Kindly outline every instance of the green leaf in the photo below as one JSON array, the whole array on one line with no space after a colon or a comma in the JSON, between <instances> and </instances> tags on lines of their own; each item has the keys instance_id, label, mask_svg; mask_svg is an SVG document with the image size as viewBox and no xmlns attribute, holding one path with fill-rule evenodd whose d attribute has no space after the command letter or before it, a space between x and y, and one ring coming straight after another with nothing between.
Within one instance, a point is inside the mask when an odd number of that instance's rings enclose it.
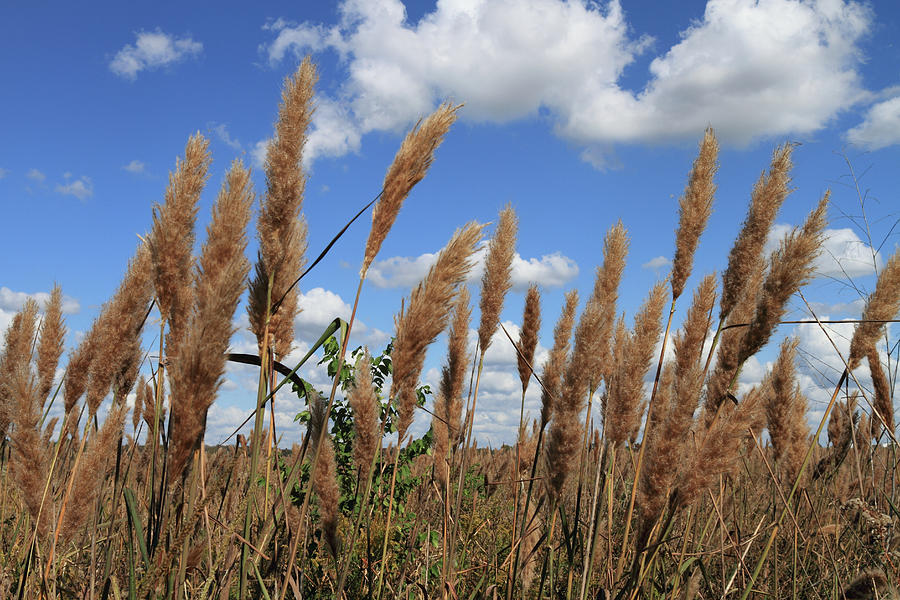
<instances>
[{"instance_id":1,"label":"green leaf","mask_svg":"<svg viewBox=\"0 0 900 600\"><path fill-rule=\"evenodd\" d=\"M123 491L125 498L129 519L129 521L135 532L135 536L138 541L140 551L145 570L149 566L149 557L146 546L142 521L138 511L133 491L129 488L125 487Z\"/></svg>"}]
</instances>

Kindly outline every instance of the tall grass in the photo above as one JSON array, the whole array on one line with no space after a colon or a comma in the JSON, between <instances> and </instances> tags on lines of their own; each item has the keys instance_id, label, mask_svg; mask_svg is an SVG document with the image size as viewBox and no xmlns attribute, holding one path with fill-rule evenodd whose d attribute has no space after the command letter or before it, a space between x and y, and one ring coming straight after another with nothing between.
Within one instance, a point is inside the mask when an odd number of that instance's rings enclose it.
<instances>
[{"instance_id":1,"label":"tall grass","mask_svg":"<svg viewBox=\"0 0 900 600\"><path fill-rule=\"evenodd\" d=\"M579 314L577 290L568 290L562 307L547 306L536 281L527 291L518 340L498 324L510 284L519 221L511 206L502 210L487 248L476 327L466 281L484 226L470 222L449 240L429 273L397 310L395 341L382 352L347 347L369 270L413 186L424 178L460 107L444 103L406 136L377 194L350 321L335 320L302 361L288 365L299 288L319 273L305 266L302 159L317 75L308 58L286 82L265 167L266 183L256 227L261 248L253 271L245 251L254 198L250 171L237 161L226 174L198 257L193 255L197 201L207 182L210 157L205 139L192 135L119 287L56 378L66 330L58 286L44 308L28 301L6 330L0 362L0 595L4 598L618 598L896 598L900 510L893 397L898 352L885 327L900 310L900 252L885 262L853 335L842 373L823 411L799 384L797 340L783 339L778 357L756 387L740 386L740 375L764 347L774 346L790 300L798 297L810 313L803 325L832 336L801 294L822 248L828 193L769 256L763 248L790 189L793 145L780 145L752 190L747 217L724 266L720 290L714 273L700 277L682 316L675 303L688 289L695 255L714 203L719 148L713 130L705 131L679 204L672 274L652 287L634 317L619 316L618 298L629 246L624 224L610 224L593 288ZM508 399L509 422L519 422L515 445L479 449L475 433L485 355L491 344L510 344L516 353L520 389ZM208 446L206 422L230 357L260 368L252 434L229 445ZM280 449L274 407L289 382L308 408L301 416L302 443ZM240 297L249 289L249 325L259 344L256 356L227 354ZM448 327L448 348L431 409L421 382L426 349ZM317 350L325 354L332 389L319 392L296 374ZM560 313L545 362L535 365L542 315ZM533 418L524 411L528 387L540 386L541 411ZM431 427L422 438L411 434L416 413L430 411ZM143 331L159 326L155 347L145 347ZM60 395L64 423L47 418ZM477 332L476 352L469 351L469 328ZM873 382L862 376L865 358Z\"/></svg>"}]
</instances>

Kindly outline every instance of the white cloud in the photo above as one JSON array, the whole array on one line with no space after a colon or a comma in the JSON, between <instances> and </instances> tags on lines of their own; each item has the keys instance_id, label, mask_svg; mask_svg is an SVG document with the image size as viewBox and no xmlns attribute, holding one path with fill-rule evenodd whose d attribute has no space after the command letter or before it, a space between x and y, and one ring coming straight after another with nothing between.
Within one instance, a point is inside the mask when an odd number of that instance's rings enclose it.
<instances>
[{"instance_id":1,"label":"white cloud","mask_svg":"<svg viewBox=\"0 0 900 600\"><path fill-rule=\"evenodd\" d=\"M316 109L313 117L311 131L304 149L303 162L308 167L317 158L321 156L335 157L358 152L361 145L361 132L350 117L348 107L324 97L318 97L316 103Z\"/></svg>"},{"instance_id":2,"label":"white cloud","mask_svg":"<svg viewBox=\"0 0 900 600\"><path fill-rule=\"evenodd\" d=\"M93 195L93 185L91 179L85 175L72 181L68 181L64 184L58 184L55 188L55 192L65 195L70 195L74 196L80 200L85 200Z\"/></svg>"},{"instance_id":3,"label":"white cloud","mask_svg":"<svg viewBox=\"0 0 900 600\"><path fill-rule=\"evenodd\" d=\"M338 294L320 287L316 287L300 294L298 303L301 311L295 320L295 330L301 340L313 342L321 335L326 327L337 317L348 320L351 312L351 306L342 300Z\"/></svg>"},{"instance_id":4,"label":"white cloud","mask_svg":"<svg viewBox=\"0 0 900 600\"><path fill-rule=\"evenodd\" d=\"M533 282L545 287L559 287L575 278L580 271L576 261L557 252L547 255L542 255L540 259L536 258L523 259L517 252L514 256L512 267L512 278L513 289L521 291L527 289Z\"/></svg>"},{"instance_id":5,"label":"white cloud","mask_svg":"<svg viewBox=\"0 0 900 600\"><path fill-rule=\"evenodd\" d=\"M144 162L137 160L133 160L121 168L129 173L136 174L141 174L145 173L146 166Z\"/></svg>"},{"instance_id":6,"label":"white cloud","mask_svg":"<svg viewBox=\"0 0 900 600\"><path fill-rule=\"evenodd\" d=\"M252 165L257 168L263 168L265 163L266 154L268 149L268 145L272 140L267 138L257 142L249 152L250 154Z\"/></svg>"},{"instance_id":7,"label":"white cloud","mask_svg":"<svg viewBox=\"0 0 900 600\"><path fill-rule=\"evenodd\" d=\"M23 292L14 291L4 285L0 289L0 310L9 311L14 313L22 309L27 299L34 299L42 310L50 299L50 294L46 292L39 292L30 294ZM63 313L68 314L77 314L80 310L80 304L77 299L64 295L62 307Z\"/></svg>"},{"instance_id":8,"label":"white cloud","mask_svg":"<svg viewBox=\"0 0 900 600\"><path fill-rule=\"evenodd\" d=\"M579 267L574 260L557 252L537 258L523 259L517 252L513 258L511 278L514 290L519 291L525 290L533 282L545 287L556 287L561 286L575 278L579 272ZM381 261L375 261L368 271L367 278L378 288L410 288L423 279L437 259L437 253L425 253L417 257L391 257ZM468 281L472 282L480 279L484 269L484 262L487 250L483 247L476 252L474 265L469 275Z\"/></svg>"},{"instance_id":9,"label":"white cloud","mask_svg":"<svg viewBox=\"0 0 900 600\"><path fill-rule=\"evenodd\" d=\"M666 267L671 264L671 260L664 256L658 256L646 262L641 265L642 269L657 270Z\"/></svg>"},{"instance_id":10,"label":"white cloud","mask_svg":"<svg viewBox=\"0 0 900 600\"><path fill-rule=\"evenodd\" d=\"M5 333L12 322L15 315L15 311L6 310L0 307L0 348L5 347Z\"/></svg>"},{"instance_id":11,"label":"white cloud","mask_svg":"<svg viewBox=\"0 0 900 600\"><path fill-rule=\"evenodd\" d=\"M847 131L846 137L851 143L859 145L869 150L877 150L889 146L900 143L900 95L878 103L870 107L866 113L863 122Z\"/></svg>"},{"instance_id":12,"label":"white cloud","mask_svg":"<svg viewBox=\"0 0 900 600\"><path fill-rule=\"evenodd\" d=\"M373 262L367 273L367 279L375 286L381 288L392 288L397 287L410 288L422 280L437 258L437 254L426 253L416 257L392 257L382 260Z\"/></svg>"},{"instance_id":13,"label":"white cloud","mask_svg":"<svg viewBox=\"0 0 900 600\"><path fill-rule=\"evenodd\" d=\"M222 142L233 149L237 150L241 149L241 144L239 140L232 138L226 124L222 123L213 123L209 125L210 131Z\"/></svg>"},{"instance_id":14,"label":"white cloud","mask_svg":"<svg viewBox=\"0 0 900 600\"><path fill-rule=\"evenodd\" d=\"M817 276L826 276L842 278L851 278L874 274L876 265L880 268L882 264L882 256L859 237L853 229L848 228L830 229L823 231L824 240L822 251L815 261L814 265ZM792 226L785 224L777 224L770 230L765 249L767 254L775 250L783 238L792 230Z\"/></svg>"},{"instance_id":15,"label":"white cloud","mask_svg":"<svg viewBox=\"0 0 900 600\"><path fill-rule=\"evenodd\" d=\"M186 58L198 56L203 50L202 43L194 41L191 37L177 38L158 30L151 32L141 31L136 36L136 41L134 45L126 44L115 56L109 64L110 70L117 75L133 81L142 70L158 68L173 64Z\"/></svg>"},{"instance_id":16,"label":"white cloud","mask_svg":"<svg viewBox=\"0 0 900 600\"><path fill-rule=\"evenodd\" d=\"M303 354L319 338L331 322L338 317L346 321L349 320L352 308L338 293L318 287L300 293L298 303L302 310L295 320L295 332L298 342L306 344ZM376 328L370 328L361 320L358 313L353 326L351 338L351 347L355 344L364 344L376 347L385 343L389 339L390 335Z\"/></svg>"},{"instance_id":17,"label":"white cloud","mask_svg":"<svg viewBox=\"0 0 900 600\"><path fill-rule=\"evenodd\" d=\"M46 180L46 175L37 169L33 168L26 173L26 177L38 183L42 183Z\"/></svg>"},{"instance_id":18,"label":"white cloud","mask_svg":"<svg viewBox=\"0 0 900 600\"><path fill-rule=\"evenodd\" d=\"M613 143L662 143L695 138L711 123L722 141L743 145L759 137L815 132L864 96L856 66L861 59L857 43L869 29L873 14L863 3L840 0L708 0L704 14L681 32L681 41L654 58L640 90L622 87L623 72L653 41L633 34L617 0L600 4L554 0L439 0L434 10L412 24L400 0L346 0L340 5L341 23L329 28L313 23L291 24L281 19L267 26L277 37L263 48L271 62L330 48L340 53L349 77L337 94L343 110L322 113L322 147L338 152L355 151L359 135L378 130L399 130L431 111L437 102L449 97L466 103L463 116L474 120L501 122L534 116L547 110L559 135L584 147L584 158L596 164L606 163ZM320 100L321 107L338 101Z\"/></svg>"},{"instance_id":19,"label":"white cloud","mask_svg":"<svg viewBox=\"0 0 900 600\"><path fill-rule=\"evenodd\" d=\"M865 299L861 298L856 298L858 299L848 302L825 303L821 302L810 302L810 306L816 315L831 314L847 315L853 317L857 317L861 314L865 304Z\"/></svg>"}]
</instances>

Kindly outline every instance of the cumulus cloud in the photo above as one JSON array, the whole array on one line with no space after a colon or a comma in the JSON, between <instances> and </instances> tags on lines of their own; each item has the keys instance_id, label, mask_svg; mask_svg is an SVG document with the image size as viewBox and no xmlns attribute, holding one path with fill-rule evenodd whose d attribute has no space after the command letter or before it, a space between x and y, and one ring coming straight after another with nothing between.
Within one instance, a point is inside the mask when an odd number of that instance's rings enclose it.
<instances>
[{"instance_id":1,"label":"cumulus cloud","mask_svg":"<svg viewBox=\"0 0 900 600\"><path fill-rule=\"evenodd\" d=\"M136 174L141 174L145 173L146 166L144 162L137 160L133 160L121 168L129 173Z\"/></svg>"},{"instance_id":2,"label":"cumulus cloud","mask_svg":"<svg viewBox=\"0 0 900 600\"><path fill-rule=\"evenodd\" d=\"M0 308L0 348L5 347L5 335L3 335L11 324L16 312Z\"/></svg>"},{"instance_id":3,"label":"cumulus cloud","mask_svg":"<svg viewBox=\"0 0 900 600\"><path fill-rule=\"evenodd\" d=\"M93 186L92 181L88 176L83 176L73 180L68 180L64 183L58 184L55 188L55 192L65 195L71 195L83 201L93 195Z\"/></svg>"},{"instance_id":4,"label":"cumulus cloud","mask_svg":"<svg viewBox=\"0 0 900 600\"><path fill-rule=\"evenodd\" d=\"M654 270L658 270L666 267L671 264L671 260L664 256L657 256L646 262L641 265L641 268L645 269Z\"/></svg>"},{"instance_id":5,"label":"cumulus cloud","mask_svg":"<svg viewBox=\"0 0 900 600\"><path fill-rule=\"evenodd\" d=\"M685 28L676 44L655 56L637 90L623 84L624 70L653 45L649 37L634 34L618 1L599 4L556 0L439 1L433 11L410 23L401 0L345 1L340 4L340 23L330 27L314 23L294 24L281 19L265 26L276 38L262 47L270 62L327 49L336 50L346 66L347 80L333 100L323 100L323 107L340 101L341 111L324 111L312 126L333 141L318 143L337 152L355 151L359 135L378 130L399 130L431 111L437 102L450 97L466 102L463 118L497 123L549 113L557 134L582 146L584 158L599 166L606 163L614 143L666 143L697 138L710 123L724 143L745 144L760 137L815 132L864 96L857 68L861 58L857 44L873 22L869 7L853 0L809 2L798 0L709 0L702 15Z\"/></svg>"},{"instance_id":6,"label":"cumulus cloud","mask_svg":"<svg viewBox=\"0 0 900 600\"><path fill-rule=\"evenodd\" d=\"M295 320L295 333L298 340L308 345L314 343L334 319L339 317L345 321L349 320L352 308L338 293L319 287L300 293L298 304L302 310ZM366 344L374 347L386 343L390 335L376 328L371 328L358 318L354 322L351 342Z\"/></svg>"},{"instance_id":7,"label":"cumulus cloud","mask_svg":"<svg viewBox=\"0 0 900 600\"><path fill-rule=\"evenodd\" d=\"M170 65L191 57L196 57L203 51L202 43L195 41L190 37L177 38L158 29L152 32L143 31L136 34L136 40L134 45L128 44L118 51L109 64L109 68L113 73L126 79L134 81L140 72L147 69L154 69Z\"/></svg>"},{"instance_id":8,"label":"cumulus cloud","mask_svg":"<svg viewBox=\"0 0 900 600\"><path fill-rule=\"evenodd\" d=\"M0 289L0 310L9 311L13 313L21 310L28 299L36 301L41 309L45 307L50 298L50 293L45 292L30 293L14 291L4 285ZM80 310L80 304L78 300L64 294L62 307L64 314L77 314Z\"/></svg>"},{"instance_id":9,"label":"cumulus cloud","mask_svg":"<svg viewBox=\"0 0 900 600\"><path fill-rule=\"evenodd\" d=\"M26 174L27 178L38 183L42 183L46 180L46 175L37 169L32 167Z\"/></svg>"},{"instance_id":10,"label":"cumulus cloud","mask_svg":"<svg viewBox=\"0 0 900 600\"><path fill-rule=\"evenodd\" d=\"M880 253L876 251L858 236L854 230L849 228L841 228L833 229L829 228L824 231L824 241L822 251L814 263L815 271L818 276L845 278L852 278L874 274L876 266L880 268L883 261ZM767 254L773 252L778 246L783 238L792 230L792 226L785 224L776 224L770 231L765 248Z\"/></svg>"},{"instance_id":11,"label":"cumulus cloud","mask_svg":"<svg viewBox=\"0 0 900 600\"><path fill-rule=\"evenodd\" d=\"M252 165L257 168L263 168L268 147L271 140L267 138L259 141L251 148L249 152L251 159Z\"/></svg>"},{"instance_id":12,"label":"cumulus cloud","mask_svg":"<svg viewBox=\"0 0 900 600\"><path fill-rule=\"evenodd\" d=\"M303 160L307 168L319 156L335 157L358 152L361 145L361 131L353 122L348 108L340 103L321 96L316 103L316 110L313 116L312 129L310 133L304 151Z\"/></svg>"},{"instance_id":13,"label":"cumulus cloud","mask_svg":"<svg viewBox=\"0 0 900 600\"><path fill-rule=\"evenodd\" d=\"M889 146L900 143L900 94L892 98L873 105L867 110L863 122L847 131L846 136L847 140L869 150L877 150Z\"/></svg>"},{"instance_id":14,"label":"cumulus cloud","mask_svg":"<svg viewBox=\"0 0 900 600\"><path fill-rule=\"evenodd\" d=\"M211 123L208 128L215 136L218 139L225 144L233 149L238 150L242 149L240 141L232 137L227 128L227 125L223 123Z\"/></svg>"},{"instance_id":15,"label":"cumulus cloud","mask_svg":"<svg viewBox=\"0 0 900 600\"><path fill-rule=\"evenodd\" d=\"M511 279L514 291L523 291L533 282L545 287L559 287L575 278L579 272L579 267L574 260L557 252L535 258L523 259L519 253L514 254ZM437 259L437 253L425 253L416 257L392 257L379 261L375 261L368 271L368 279L378 288L410 288L423 279ZM484 269L484 262L487 250L483 247L475 254L475 263L469 275L469 282L479 281Z\"/></svg>"}]
</instances>

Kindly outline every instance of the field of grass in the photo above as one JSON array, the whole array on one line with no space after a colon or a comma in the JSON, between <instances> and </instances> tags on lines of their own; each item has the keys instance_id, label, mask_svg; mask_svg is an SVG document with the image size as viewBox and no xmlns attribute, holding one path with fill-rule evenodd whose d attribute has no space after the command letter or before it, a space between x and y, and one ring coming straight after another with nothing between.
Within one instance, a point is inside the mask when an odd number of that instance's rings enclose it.
<instances>
[{"instance_id":1,"label":"field of grass","mask_svg":"<svg viewBox=\"0 0 900 600\"><path fill-rule=\"evenodd\" d=\"M255 227L260 249L254 263L245 255L254 199L249 171L237 160L226 175L205 236L195 230L198 197L208 182L209 144L200 134L190 138L118 289L55 379L66 331L59 286L42 309L29 300L5 333L0 372L0 598L619 598L893 598L900 567L900 496L893 404L898 352L885 327L900 310L900 252L888 259L856 325L843 373L821 418L810 426L808 402L796 380L797 341L774 336L790 299L800 297L822 247L829 197L827 193L770 256L764 252L767 237L790 187L793 145L780 145L754 187L745 220L720 274L709 274L692 290L685 287L714 199L719 147L713 130L706 131L680 201L671 274L651 289L633 319L618 317L617 295L630 244L624 224L609 222L594 286L586 298L570 291L562 307L542 305L539 281L528 291L519 337L497 336L519 227L513 208L502 210L490 235L474 221L460 227L397 313L393 340L385 350L347 348L354 320L335 319L300 365L281 362L291 352L299 288L316 278L316 256L307 256L301 159L312 107L316 68L307 58L285 85L274 136L265 161L266 185ZM363 301L366 276L411 188L423 179L459 108L445 103L406 136L375 200L359 212L372 218L353 310ZM492 340L516 347L522 394L508 401L520 424L517 444L496 449L479 448L472 434L485 353ZM229 360L258 366L259 380L252 434L215 447L205 445L206 421ZM448 341L428 432L419 439L409 434L415 412L426 410L421 378L426 348L444 331ZM272 427L276 390L305 398L302 444L279 449ZM760 385L738 394L737 380L744 364L767 345L779 346L778 357ZM257 355L228 354L235 315L245 291ZM316 351L323 355L333 387L320 393L295 374ZM488 250L478 298L470 298L465 280L485 236ZM547 362L534 364L541 319L556 323ZM528 423L523 407L527 387L539 386L543 403L538 418ZM47 418L52 404L65 406L62 422ZM861 386L855 374L866 363L872 384ZM467 352L470 326L478 332L475 353ZM158 347L144 347L144 332L158 334ZM685 316L679 328L672 321L677 303ZM810 306L809 327L823 328ZM113 398L103 420L100 404Z\"/></svg>"}]
</instances>

